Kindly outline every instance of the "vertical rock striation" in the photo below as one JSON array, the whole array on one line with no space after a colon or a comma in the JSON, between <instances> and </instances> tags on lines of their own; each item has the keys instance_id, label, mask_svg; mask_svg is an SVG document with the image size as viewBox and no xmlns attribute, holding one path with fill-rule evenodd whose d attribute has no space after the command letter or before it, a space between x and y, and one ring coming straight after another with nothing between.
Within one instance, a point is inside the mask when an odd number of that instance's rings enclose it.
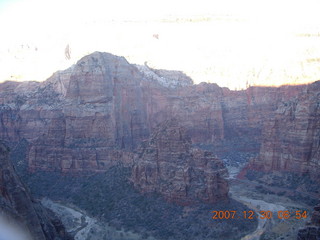
<instances>
[{"instance_id":1,"label":"vertical rock striation","mask_svg":"<svg viewBox=\"0 0 320 240\"><path fill-rule=\"evenodd\" d=\"M40 103L42 110L38 113L44 122L41 128L45 130L34 139L28 154L29 165L32 170L39 169L47 169L67 171L103 170L121 160L123 154L126 159L126 152L130 151L138 145L141 140L149 135L149 130L147 121L146 108L140 84L142 77L139 71L128 63L124 58L96 52L82 59L69 71L57 73L46 83L45 88L49 88L58 94L55 101L56 105L53 110L51 105L43 107L44 103ZM23 119L30 119L28 116ZM33 116L38 115L34 112Z\"/></svg>"},{"instance_id":2,"label":"vertical rock striation","mask_svg":"<svg viewBox=\"0 0 320 240\"><path fill-rule=\"evenodd\" d=\"M210 203L214 203L219 201L228 199L228 182L223 178L228 175L227 170L221 160L217 159L209 152L191 148L191 141L186 132L186 129L178 124L177 120L169 120L157 128L148 141L141 146L134 161L132 173L132 180L136 188L143 192L156 192L161 194L169 201L175 202L179 204L187 205L200 201Z\"/></svg>"},{"instance_id":3,"label":"vertical rock striation","mask_svg":"<svg viewBox=\"0 0 320 240\"><path fill-rule=\"evenodd\" d=\"M274 117L265 123L263 134L262 144L259 157L252 162L251 166L257 169L261 169L265 171L287 171L301 173L306 173L319 180L320 164L320 81L308 85L297 97L292 98L288 101L282 102L277 109Z\"/></svg>"},{"instance_id":4,"label":"vertical rock striation","mask_svg":"<svg viewBox=\"0 0 320 240\"><path fill-rule=\"evenodd\" d=\"M103 171L121 160L131 165L132 152L156 130L156 126L174 117L184 126L193 143L216 144L227 140L231 144L243 145L244 151L258 152L262 142L264 149L270 149L267 139L277 135L269 119L279 118L284 107L277 107L304 92L305 86L285 86L277 88L265 87L253 87L240 91L231 91L214 84L203 83L193 86L190 79L181 72L151 69L145 66L130 65L124 58L105 53L96 52L81 59L73 66L66 70L57 72L43 83L31 82L20 83L8 82L0 84L0 138L14 144L24 139L29 143L27 158L29 169L33 171L38 169L68 172L95 171ZM270 159L266 161L266 170L273 164L277 168L277 163L271 163ZM263 154L268 151L262 150L260 159L264 159ZM316 149L316 139L311 148ZM263 138L262 135L264 123L266 123ZM297 144L301 142L304 149L303 141L295 140ZM309 118L306 114L299 118ZM313 99L305 99L305 104L309 101ZM290 137L285 144L290 144ZM305 168L300 165L294 168ZM261 165L257 159L257 166ZM282 158L286 158L285 153Z\"/></svg>"}]
</instances>

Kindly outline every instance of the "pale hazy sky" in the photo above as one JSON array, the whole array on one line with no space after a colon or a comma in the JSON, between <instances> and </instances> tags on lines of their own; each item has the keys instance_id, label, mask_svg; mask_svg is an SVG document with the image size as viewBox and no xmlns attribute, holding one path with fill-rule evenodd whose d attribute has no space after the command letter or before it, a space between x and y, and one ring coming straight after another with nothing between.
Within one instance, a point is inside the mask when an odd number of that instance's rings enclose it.
<instances>
[{"instance_id":1,"label":"pale hazy sky","mask_svg":"<svg viewBox=\"0 0 320 240\"><path fill-rule=\"evenodd\" d=\"M103 51L126 57L129 62L143 64L146 60L151 67L182 70L197 82L206 81L233 88L242 88L248 84L278 84L290 82L296 83L320 79L320 15L317 11L320 7L319 1L304 0L298 1L276 0L231 0L227 1L181 0L164 0L160 1L144 0L99 1L59 0L54 1L38 0L0 0L0 80L46 80L53 72L69 67L83 56L95 51ZM71 50L71 59L66 59L64 51L68 43Z\"/></svg>"}]
</instances>

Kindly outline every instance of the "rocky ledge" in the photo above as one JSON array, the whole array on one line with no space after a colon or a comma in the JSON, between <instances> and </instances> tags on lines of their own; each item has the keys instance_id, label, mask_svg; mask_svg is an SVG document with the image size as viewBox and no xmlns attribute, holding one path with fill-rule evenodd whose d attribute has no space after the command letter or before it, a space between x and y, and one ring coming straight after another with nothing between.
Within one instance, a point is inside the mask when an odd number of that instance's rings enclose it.
<instances>
[{"instance_id":1,"label":"rocky ledge","mask_svg":"<svg viewBox=\"0 0 320 240\"><path fill-rule=\"evenodd\" d=\"M179 125L178 120L168 120L156 129L148 141L144 142L139 149L134 161L132 173L132 180L136 188L142 192L156 192L161 194L166 200L183 205L193 204L199 201L209 203L214 203L228 199L228 182L224 179L228 175L227 170L222 161L214 157L212 153L192 148L190 139L185 128Z\"/></svg>"},{"instance_id":2,"label":"rocky ledge","mask_svg":"<svg viewBox=\"0 0 320 240\"><path fill-rule=\"evenodd\" d=\"M9 159L9 149L0 141L0 218L1 216L0 226L3 230L4 226L15 226L16 232L19 228L24 235L23 239L42 240L69 240L74 239L65 232L64 227L59 219L56 218L51 212L49 213L41 204L36 202L30 195L29 191L26 187L20 180L15 171L14 168ZM10 233L9 233L5 236L7 240ZM0 237L4 237L3 233L1 233Z\"/></svg>"}]
</instances>

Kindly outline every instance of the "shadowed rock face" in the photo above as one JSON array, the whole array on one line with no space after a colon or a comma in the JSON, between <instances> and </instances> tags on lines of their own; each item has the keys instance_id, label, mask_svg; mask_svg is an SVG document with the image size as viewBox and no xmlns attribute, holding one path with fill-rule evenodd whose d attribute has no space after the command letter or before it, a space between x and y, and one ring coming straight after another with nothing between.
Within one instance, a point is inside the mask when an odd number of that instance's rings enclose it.
<instances>
[{"instance_id":1,"label":"shadowed rock face","mask_svg":"<svg viewBox=\"0 0 320 240\"><path fill-rule=\"evenodd\" d=\"M271 135L276 136L275 128L269 124L269 119L279 118L282 102L287 102L305 91L306 86L286 86L277 88L265 87L252 87L242 91L231 91L213 84L205 84L191 85L190 79L182 73L150 69L142 70L137 66L129 64L124 58L105 53L96 52L83 58L70 68L56 73L43 83L31 82L20 83L8 82L0 84L0 138L13 143L26 139L30 145L27 156L29 170L56 170L66 172L103 171L120 161L132 164L132 153L142 142L150 137L157 125L174 117L184 126L193 143L218 143L225 140L240 139L241 143L245 143L243 151L259 152L260 143L263 142L261 157L265 149L270 149L266 139ZM302 147L315 149L316 144L308 139ZM298 134L295 138L296 143L304 142L298 138L304 134ZM267 159L265 168L274 169L269 167L271 161ZM182 86L176 83L184 78ZM305 170L298 163L297 169ZM301 113L301 119L308 116ZM266 133L263 141L262 132ZM279 157L274 153L274 159ZM305 99L306 104L309 99Z\"/></svg>"},{"instance_id":2,"label":"shadowed rock face","mask_svg":"<svg viewBox=\"0 0 320 240\"><path fill-rule=\"evenodd\" d=\"M282 102L277 109L274 117L265 123L263 134L261 151L259 157L252 162L252 167L267 171L287 171L301 173L307 173L319 180L320 162L320 82L315 82L307 87L297 96L288 101Z\"/></svg>"},{"instance_id":3,"label":"shadowed rock face","mask_svg":"<svg viewBox=\"0 0 320 240\"><path fill-rule=\"evenodd\" d=\"M69 239L73 239L67 235L61 222L39 204L34 201L25 187L17 176L8 156L9 152L7 147L0 141L0 203L1 217L12 223L17 224L26 233L26 239L38 240Z\"/></svg>"},{"instance_id":4,"label":"shadowed rock face","mask_svg":"<svg viewBox=\"0 0 320 240\"><path fill-rule=\"evenodd\" d=\"M311 221L306 224L307 226L304 228L299 230L297 240L315 240L320 239L320 204L318 204L315 208L314 206L314 210L312 214Z\"/></svg>"},{"instance_id":5,"label":"shadowed rock face","mask_svg":"<svg viewBox=\"0 0 320 240\"><path fill-rule=\"evenodd\" d=\"M186 129L178 124L177 120L169 120L156 129L148 141L141 146L138 151L138 155L135 157L132 174L132 180L136 188L143 192L157 192L164 196L167 200L181 204L187 205L199 201L210 203L215 203L219 201L228 199L228 182L223 178L228 175L227 170L221 160L217 159L209 152L191 148L191 141L186 132Z\"/></svg>"}]
</instances>

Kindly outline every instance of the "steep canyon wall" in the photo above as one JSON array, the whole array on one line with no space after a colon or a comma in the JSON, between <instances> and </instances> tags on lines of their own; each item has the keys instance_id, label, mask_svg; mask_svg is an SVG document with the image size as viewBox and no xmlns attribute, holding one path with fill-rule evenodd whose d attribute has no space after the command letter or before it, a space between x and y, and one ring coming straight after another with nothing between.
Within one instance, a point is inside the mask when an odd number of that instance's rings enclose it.
<instances>
[{"instance_id":1,"label":"steep canyon wall","mask_svg":"<svg viewBox=\"0 0 320 240\"><path fill-rule=\"evenodd\" d=\"M56 73L43 83L31 82L22 83L8 82L0 84L0 138L7 142L16 143L24 139L29 142L28 165L30 170L42 169L68 172L95 171L103 171L120 161L132 165L133 153L142 141L147 140L155 130L157 125L173 118L178 119L179 123L185 128L193 143L202 143L211 144L235 139L239 142L247 142L245 151L258 152L261 143L261 154L254 162L254 166L265 170L282 169L294 169L298 171L315 171L319 164L319 154L317 138L319 122L318 109L319 82L309 86L253 87L240 91L234 91L211 84L204 83L193 85L188 77L180 72L157 71L144 67L129 64L124 58L105 53L96 52L83 58L70 68ZM177 84L180 80L184 84Z\"/></svg>"}]
</instances>

